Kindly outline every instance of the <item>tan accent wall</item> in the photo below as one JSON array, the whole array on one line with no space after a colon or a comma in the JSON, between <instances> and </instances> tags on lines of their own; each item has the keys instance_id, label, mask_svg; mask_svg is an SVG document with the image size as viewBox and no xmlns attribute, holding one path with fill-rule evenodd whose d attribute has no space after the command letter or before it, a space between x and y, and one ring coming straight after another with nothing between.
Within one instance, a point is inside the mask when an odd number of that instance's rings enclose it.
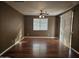
<instances>
[{"instance_id":1,"label":"tan accent wall","mask_svg":"<svg viewBox=\"0 0 79 59\"><path fill-rule=\"evenodd\" d=\"M23 36L23 15L22 14L18 12L14 9L5 3L4 2L0 2L0 54L2 52L13 44L16 43L14 42L18 40L19 39L15 40L17 37L18 35L18 39L19 38Z\"/></svg>"},{"instance_id":2,"label":"tan accent wall","mask_svg":"<svg viewBox=\"0 0 79 59\"><path fill-rule=\"evenodd\" d=\"M55 38L56 36L59 40L60 28L60 17L58 16L56 16L55 23Z\"/></svg>"},{"instance_id":3,"label":"tan accent wall","mask_svg":"<svg viewBox=\"0 0 79 59\"><path fill-rule=\"evenodd\" d=\"M55 37L55 20L56 18L52 16L49 16L48 19L48 30L46 31L33 31L33 18L38 18L38 16L24 16L24 32L25 34L23 35L28 36L26 35L33 36L46 36Z\"/></svg>"},{"instance_id":4,"label":"tan accent wall","mask_svg":"<svg viewBox=\"0 0 79 59\"><path fill-rule=\"evenodd\" d=\"M74 6L74 10L72 11L74 11L73 16L74 14L73 19L73 29L72 42L72 48L73 48L79 52L79 6L78 4L75 8Z\"/></svg>"}]
</instances>

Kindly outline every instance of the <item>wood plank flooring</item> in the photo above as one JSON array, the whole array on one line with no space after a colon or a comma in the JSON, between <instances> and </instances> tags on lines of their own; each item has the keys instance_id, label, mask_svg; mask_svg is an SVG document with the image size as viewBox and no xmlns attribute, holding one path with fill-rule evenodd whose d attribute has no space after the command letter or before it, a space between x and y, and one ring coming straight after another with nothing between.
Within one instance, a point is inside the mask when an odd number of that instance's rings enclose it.
<instances>
[{"instance_id":1,"label":"wood plank flooring","mask_svg":"<svg viewBox=\"0 0 79 59\"><path fill-rule=\"evenodd\" d=\"M62 58L75 57L79 57L77 54L72 51L71 52L73 53L69 53L69 49L59 42L59 40L55 38L25 38L20 42L18 43L20 44L18 44L8 51L3 55L1 56L5 57L16 58Z\"/></svg>"}]
</instances>

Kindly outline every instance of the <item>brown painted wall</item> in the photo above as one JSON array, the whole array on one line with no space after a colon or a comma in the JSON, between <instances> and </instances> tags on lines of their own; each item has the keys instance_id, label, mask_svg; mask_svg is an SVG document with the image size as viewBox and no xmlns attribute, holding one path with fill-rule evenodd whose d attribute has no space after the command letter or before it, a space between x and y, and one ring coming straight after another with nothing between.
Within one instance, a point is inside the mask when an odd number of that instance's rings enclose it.
<instances>
[{"instance_id":1,"label":"brown painted wall","mask_svg":"<svg viewBox=\"0 0 79 59\"><path fill-rule=\"evenodd\" d=\"M60 30L60 17L58 16L56 16L55 25L55 37L59 38Z\"/></svg>"},{"instance_id":2,"label":"brown painted wall","mask_svg":"<svg viewBox=\"0 0 79 59\"><path fill-rule=\"evenodd\" d=\"M27 36L29 34L31 36L48 36L55 37L55 17L52 16L48 17L48 31L35 31L31 30L33 29L33 18L37 18L39 16L24 16L24 33L25 31L24 35Z\"/></svg>"},{"instance_id":3,"label":"brown painted wall","mask_svg":"<svg viewBox=\"0 0 79 59\"><path fill-rule=\"evenodd\" d=\"M0 53L3 52L4 50L11 46L13 43L15 43L15 40L17 37L18 36L19 39L20 35L23 36L23 15L16 11L16 10L15 10L11 7L5 3L3 2L0 2ZM20 31L20 32L19 32ZM19 33L19 34L18 34Z\"/></svg>"},{"instance_id":4,"label":"brown painted wall","mask_svg":"<svg viewBox=\"0 0 79 59\"><path fill-rule=\"evenodd\" d=\"M79 52L79 5L78 5L74 8L73 12L74 11L73 24L73 29L72 42L72 48L73 48Z\"/></svg>"}]
</instances>

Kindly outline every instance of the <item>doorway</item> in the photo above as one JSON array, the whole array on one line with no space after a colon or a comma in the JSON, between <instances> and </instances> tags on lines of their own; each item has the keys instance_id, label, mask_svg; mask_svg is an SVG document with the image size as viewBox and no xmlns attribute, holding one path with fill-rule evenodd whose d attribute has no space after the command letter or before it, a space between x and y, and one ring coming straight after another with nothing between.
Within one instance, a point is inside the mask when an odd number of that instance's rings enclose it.
<instances>
[{"instance_id":1,"label":"doorway","mask_svg":"<svg viewBox=\"0 0 79 59\"><path fill-rule=\"evenodd\" d=\"M71 46L71 42L72 34L72 30L73 18L73 11L71 10L65 13L60 16L60 41L66 46L70 48Z\"/></svg>"}]
</instances>

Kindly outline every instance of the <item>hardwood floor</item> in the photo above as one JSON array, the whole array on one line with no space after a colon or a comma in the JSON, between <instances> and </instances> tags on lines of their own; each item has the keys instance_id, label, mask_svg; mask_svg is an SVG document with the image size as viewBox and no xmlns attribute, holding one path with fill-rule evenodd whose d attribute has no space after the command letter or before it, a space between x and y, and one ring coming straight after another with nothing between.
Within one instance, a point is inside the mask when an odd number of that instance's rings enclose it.
<instances>
[{"instance_id":1,"label":"hardwood floor","mask_svg":"<svg viewBox=\"0 0 79 59\"><path fill-rule=\"evenodd\" d=\"M54 38L26 38L24 39L20 42L18 43L20 44L18 44L8 51L3 55L1 56L5 57L16 58L60 58L61 57L62 58L75 57L79 57L79 56L76 55L78 54L75 54L72 50L70 55L69 50L69 49L62 44L58 42L60 41Z\"/></svg>"}]
</instances>

